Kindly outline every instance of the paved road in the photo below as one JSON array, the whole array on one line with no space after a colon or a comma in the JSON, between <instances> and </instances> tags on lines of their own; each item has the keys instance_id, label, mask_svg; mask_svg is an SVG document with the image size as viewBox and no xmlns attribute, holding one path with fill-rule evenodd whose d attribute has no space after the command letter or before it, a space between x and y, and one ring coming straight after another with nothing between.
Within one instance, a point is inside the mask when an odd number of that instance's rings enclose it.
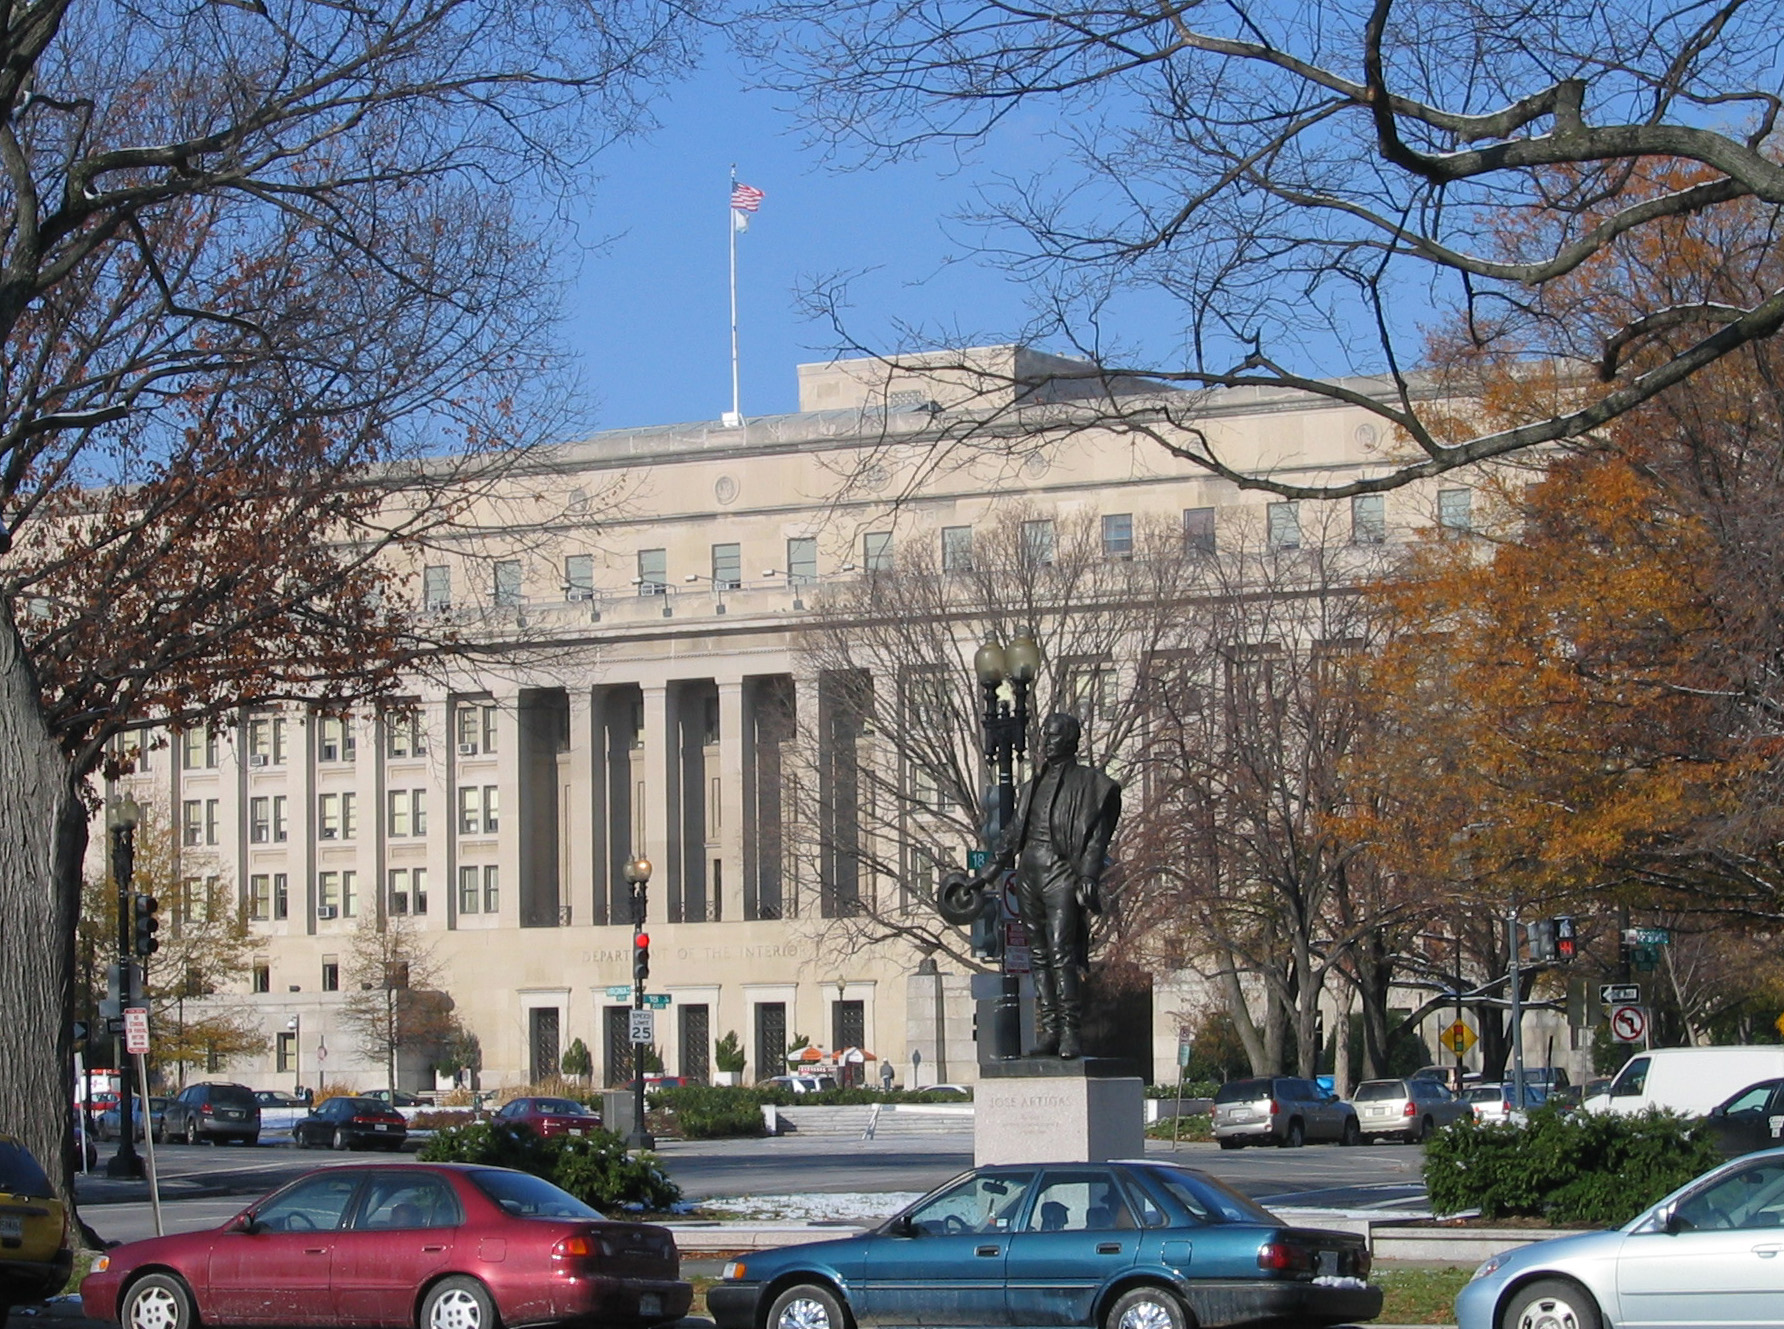
<instances>
[{"instance_id":1,"label":"paved road","mask_svg":"<svg viewBox=\"0 0 1784 1329\"><path fill-rule=\"evenodd\" d=\"M971 1166L971 1135L965 1133L914 1138L783 1137L763 1140L667 1141L659 1150L667 1168L691 1199L770 1195L843 1194L925 1191ZM1185 1144L1173 1153L1168 1142L1151 1142L1149 1156L1178 1159L1224 1179L1246 1193L1275 1206L1351 1209L1400 1209L1422 1206L1421 1147L1381 1143L1352 1149L1316 1145L1298 1150L1252 1149L1226 1153L1206 1144ZM165 1227L170 1231L188 1231L222 1222L249 1200L312 1168L378 1159L380 1155L301 1151L286 1147L191 1147L175 1145L158 1149ZM84 1218L102 1237L130 1241L154 1234L146 1185L92 1177L79 1183Z\"/></svg>"}]
</instances>

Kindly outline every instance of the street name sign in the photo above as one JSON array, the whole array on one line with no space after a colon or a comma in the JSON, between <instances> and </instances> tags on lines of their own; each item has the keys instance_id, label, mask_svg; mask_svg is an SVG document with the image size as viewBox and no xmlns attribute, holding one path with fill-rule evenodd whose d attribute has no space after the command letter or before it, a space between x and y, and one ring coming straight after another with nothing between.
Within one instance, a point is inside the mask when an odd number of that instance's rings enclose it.
<instances>
[{"instance_id":1,"label":"street name sign","mask_svg":"<svg viewBox=\"0 0 1784 1329\"><path fill-rule=\"evenodd\" d=\"M1624 937L1627 944L1641 946L1655 946L1670 945L1672 939L1669 928L1637 927L1625 930Z\"/></svg>"},{"instance_id":2,"label":"street name sign","mask_svg":"<svg viewBox=\"0 0 1784 1329\"><path fill-rule=\"evenodd\" d=\"M666 993L650 993L643 996L643 1000L646 1006L654 1010L667 1009L672 1003L672 994Z\"/></svg>"},{"instance_id":3,"label":"street name sign","mask_svg":"<svg viewBox=\"0 0 1784 1329\"><path fill-rule=\"evenodd\" d=\"M633 990L631 986L626 984L610 985L605 989L606 995L610 1000L625 1000L631 997Z\"/></svg>"},{"instance_id":4,"label":"street name sign","mask_svg":"<svg viewBox=\"0 0 1784 1329\"><path fill-rule=\"evenodd\" d=\"M1600 1001L1608 1005L1630 1005L1639 1004L1641 997L1641 987L1635 984L1604 984L1599 987Z\"/></svg>"}]
</instances>

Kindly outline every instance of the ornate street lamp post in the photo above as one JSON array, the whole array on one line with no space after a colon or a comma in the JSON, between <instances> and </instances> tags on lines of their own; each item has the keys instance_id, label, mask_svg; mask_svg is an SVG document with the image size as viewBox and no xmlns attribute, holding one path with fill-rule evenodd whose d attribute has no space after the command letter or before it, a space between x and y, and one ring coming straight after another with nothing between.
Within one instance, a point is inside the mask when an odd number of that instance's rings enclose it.
<instances>
[{"instance_id":1,"label":"ornate street lamp post","mask_svg":"<svg viewBox=\"0 0 1784 1329\"><path fill-rule=\"evenodd\" d=\"M630 887L630 907L634 929L633 948L633 1010L641 1013L645 1008L645 983L649 975L649 936L644 930L647 917L647 892L653 864L646 858L639 854L625 864L624 875ZM654 1147L654 1139L646 1130L645 1071L643 1054L644 1042L634 1041L634 1125L625 1143L631 1148L646 1149Z\"/></svg>"},{"instance_id":2,"label":"ornate street lamp post","mask_svg":"<svg viewBox=\"0 0 1784 1329\"><path fill-rule=\"evenodd\" d=\"M987 827L987 850L992 850L1014 816L1015 797L1014 763L1027 757L1028 697L1040 664L1040 650L1030 635L1014 637L1006 648L988 640L974 655L974 670L983 693L984 709L981 717L983 754L996 773L996 813L994 823ZM1020 1056L1020 976L1010 969L1003 922L1001 888L988 894L987 908L994 923L992 954L998 957L1002 972L999 996L995 1005L992 1032L992 1056L1003 1060Z\"/></svg>"},{"instance_id":3,"label":"ornate street lamp post","mask_svg":"<svg viewBox=\"0 0 1784 1329\"><path fill-rule=\"evenodd\" d=\"M135 948L133 917L134 832L141 819L141 808L129 795L108 806L107 825L110 833L111 867L117 890L117 987L121 1006L130 1006L141 986L133 957ZM119 1087L119 1149L105 1169L110 1177L143 1178L144 1166L136 1150L134 1137L133 1086L130 1059L125 1053L121 1034L114 1041Z\"/></svg>"}]
</instances>

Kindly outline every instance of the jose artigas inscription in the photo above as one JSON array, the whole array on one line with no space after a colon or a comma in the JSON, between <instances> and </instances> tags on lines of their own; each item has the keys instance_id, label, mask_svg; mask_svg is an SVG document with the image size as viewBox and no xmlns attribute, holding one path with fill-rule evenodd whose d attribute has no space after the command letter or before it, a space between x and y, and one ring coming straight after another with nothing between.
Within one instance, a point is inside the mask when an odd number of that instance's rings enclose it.
<instances>
[{"instance_id":1,"label":"jose artigas inscription","mask_svg":"<svg viewBox=\"0 0 1784 1329\"><path fill-rule=\"evenodd\" d=\"M979 875L950 874L938 897L938 906L947 922L968 925L983 908L984 894L1012 865L1015 869L1017 908L1029 938L1036 999L1036 1042L1028 1056L1080 1057L1084 983L1088 972L1089 916L1103 912L1100 885L1108 847L1120 814L1120 785L1103 773L1076 760L1082 731L1076 717L1060 712L1049 717L1042 730L1042 768L1020 789L1013 816Z\"/></svg>"}]
</instances>

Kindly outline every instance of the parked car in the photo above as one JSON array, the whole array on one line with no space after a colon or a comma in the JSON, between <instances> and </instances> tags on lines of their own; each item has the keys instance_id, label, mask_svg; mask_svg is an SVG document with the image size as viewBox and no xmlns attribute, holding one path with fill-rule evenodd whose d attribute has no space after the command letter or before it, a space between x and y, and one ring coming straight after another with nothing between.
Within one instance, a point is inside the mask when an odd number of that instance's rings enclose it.
<instances>
[{"instance_id":1,"label":"parked car","mask_svg":"<svg viewBox=\"0 0 1784 1329\"><path fill-rule=\"evenodd\" d=\"M1653 1106L1691 1116L1703 1116L1738 1090L1766 1078L1784 1077L1784 1045L1756 1045L1651 1049L1635 1054L1615 1076L1607 1094L1589 1096L1584 1103L1586 1111L1638 1114Z\"/></svg>"},{"instance_id":2,"label":"parked car","mask_svg":"<svg viewBox=\"0 0 1784 1329\"><path fill-rule=\"evenodd\" d=\"M261 1108L308 1108L312 1100L305 1095L281 1090L254 1090L254 1100Z\"/></svg>"},{"instance_id":3,"label":"parked car","mask_svg":"<svg viewBox=\"0 0 1784 1329\"><path fill-rule=\"evenodd\" d=\"M1181 1329L1185 1326L1275 1321L1316 1327L1371 1318L1381 1310L1382 1292L1366 1282L1371 1259L1361 1236L1290 1226L1239 1193L1201 1172L1163 1162L1135 1161L1103 1164L1001 1165L968 1171L870 1232L839 1240L754 1252L725 1266L723 1279L708 1292L708 1307L719 1329L843 1329L849 1325L1097 1326L1101 1329Z\"/></svg>"},{"instance_id":4,"label":"parked car","mask_svg":"<svg viewBox=\"0 0 1784 1329\"><path fill-rule=\"evenodd\" d=\"M113 1140L121 1137L121 1115L119 1103L115 1101L100 1112L95 1121L94 1134L100 1140ZM152 1096L146 1101L147 1117L150 1122L154 1139L158 1142L164 1138L165 1110L169 1100L162 1096ZM132 1103L132 1117L133 1137L139 1140L144 1138L145 1101L137 1097Z\"/></svg>"},{"instance_id":5,"label":"parked car","mask_svg":"<svg viewBox=\"0 0 1784 1329\"><path fill-rule=\"evenodd\" d=\"M1784 1151L1772 1150L1727 1162L1672 1193L1620 1228L1534 1243L1487 1260L1457 1297L1459 1329L1515 1329L1519 1326L1577 1326L1584 1329L1610 1324L1626 1329L1689 1325L1697 1329L1778 1324L1781 1288L1778 1257L1784 1250Z\"/></svg>"},{"instance_id":6,"label":"parked car","mask_svg":"<svg viewBox=\"0 0 1784 1329\"><path fill-rule=\"evenodd\" d=\"M1784 1078L1774 1078L1744 1087L1710 1110L1706 1125L1721 1151L1731 1157L1784 1144Z\"/></svg>"},{"instance_id":7,"label":"parked car","mask_svg":"<svg viewBox=\"0 0 1784 1329\"><path fill-rule=\"evenodd\" d=\"M0 1133L0 1326L14 1305L44 1299L60 1291L72 1270L72 1256L66 1212L41 1166L20 1140L10 1134Z\"/></svg>"},{"instance_id":8,"label":"parked car","mask_svg":"<svg viewBox=\"0 0 1784 1329\"><path fill-rule=\"evenodd\" d=\"M1492 1085L1483 1085L1467 1091L1467 1101L1476 1121L1485 1124L1512 1121L1523 1112L1542 1105L1548 1098L1548 1091L1541 1086L1525 1083L1523 1103L1515 1114L1513 1105L1514 1091L1511 1083Z\"/></svg>"},{"instance_id":9,"label":"parked car","mask_svg":"<svg viewBox=\"0 0 1784 1329\"><path fill-rule=\"evenodd\" d=\"M672 1322L686 1313L691 1301L671 1232L661 1227L611 1220L541 1178L505 1169L462 1164L353 1163L311 1172L263 1198L217 1228L125 1244L101 1255L80 1288L87 1317L122 1322L126 1329L191 1329L263 1322L285 1326L352 1324L373 1329L480 1329L574 1323L642 1327Z\"/></svg>"},{"instance_id":10,"label":"parked car","mask_svg":"<svg viewBox=\"0 0 1784 1329\"><path fill-rule=\"evenodd\" d=\"M564 1135L581 1136L589 1134L602 1126L602 1118L584 1105L574 1100L557 1097L524 1097L511 1100L495 1114L493 1120L504 1123L525 1125L543 1137Z\"/></svg>"},{"instance_id":11,"label":"parked car","mask_svg":"<svg viewBox=\"0 0 1784 1329\"><path fill-rule=\"evenodd\" d=\"M361 1096L377 1099L387 1105L402 1108L431 1108L433 1104L419 1095L405 1091L392 1091L388 1089L369 1090Z\"/></svg>"},{"instance_id":12,"label":"parked car","mask_svg":"<svg viewBox=\"0 0 1784 1329\"><path fill-rule=\"evenodd\" d=\"M1223 1149L1233 1149L1248 1143L1272 1143L1295 1148L1306 1142L1324 1140L1350 1145L1360 1142L1361 1131L1356 1109L1333 1094L1323 1090L1309 1080L1293 1077L1267 1077L1230 1081L1219 1088L1214 1099L1213 1134Z\"/></svg>"},{"instance_id":13,"label":"parked car","mask_svg":"<svg viewBox=\"0 0 1784 1329\"><path fill-rule=\"evenodd\" d=\"M401 1149L407 1137L407 1123L397 1110L372 1097L339 1096L325 1101L292 1126L293 1141L298 1148L331 1147L337 1150L378 1148L394 1151Z\"/></svg>"},{"instance_id":14,"label":"parked car","mask_svg":"<svg viewBox=\"0 0 1784 1329\"><path fill-rule=\"evenodd\" d=\"M1468 1101L1451 1093L1445 1085L1434 1078L1415 1077L1406 1079L1364 1081L1351 1097L1362 1133L1369 1138L1396 1136L1408 1142L1419 1142L1433 1131L1471 1117L1471 1107Z\"/></svg>"},{"instance_id":15,"label":"parked car","mask_svg":"<svg viewBox=\"0 0 1784 1329\"><path fill-rule=\"evenodd\" d=\"M202 1140L217 1143L231 1140L246 1144L257 1143L260 1127L260 1108L251 1089L239 1084L216 1082L204 1082L188 1086L164 1105L163 1138L183 1140L187 1144L196 1144Z\"/></svg>"},{"instance_id":16,"label":"parked car","mask_svg":"<svg viewBox=\"0 0 1784 1329\"><path fill-rule=\"evenodd\" d=\"M786 1089L795 1094L817 1093L832 1090L838 1087L835 1078L830 1075L783 1074L760 1081L757 1087Z\"/></svg>"}]
</instances>

